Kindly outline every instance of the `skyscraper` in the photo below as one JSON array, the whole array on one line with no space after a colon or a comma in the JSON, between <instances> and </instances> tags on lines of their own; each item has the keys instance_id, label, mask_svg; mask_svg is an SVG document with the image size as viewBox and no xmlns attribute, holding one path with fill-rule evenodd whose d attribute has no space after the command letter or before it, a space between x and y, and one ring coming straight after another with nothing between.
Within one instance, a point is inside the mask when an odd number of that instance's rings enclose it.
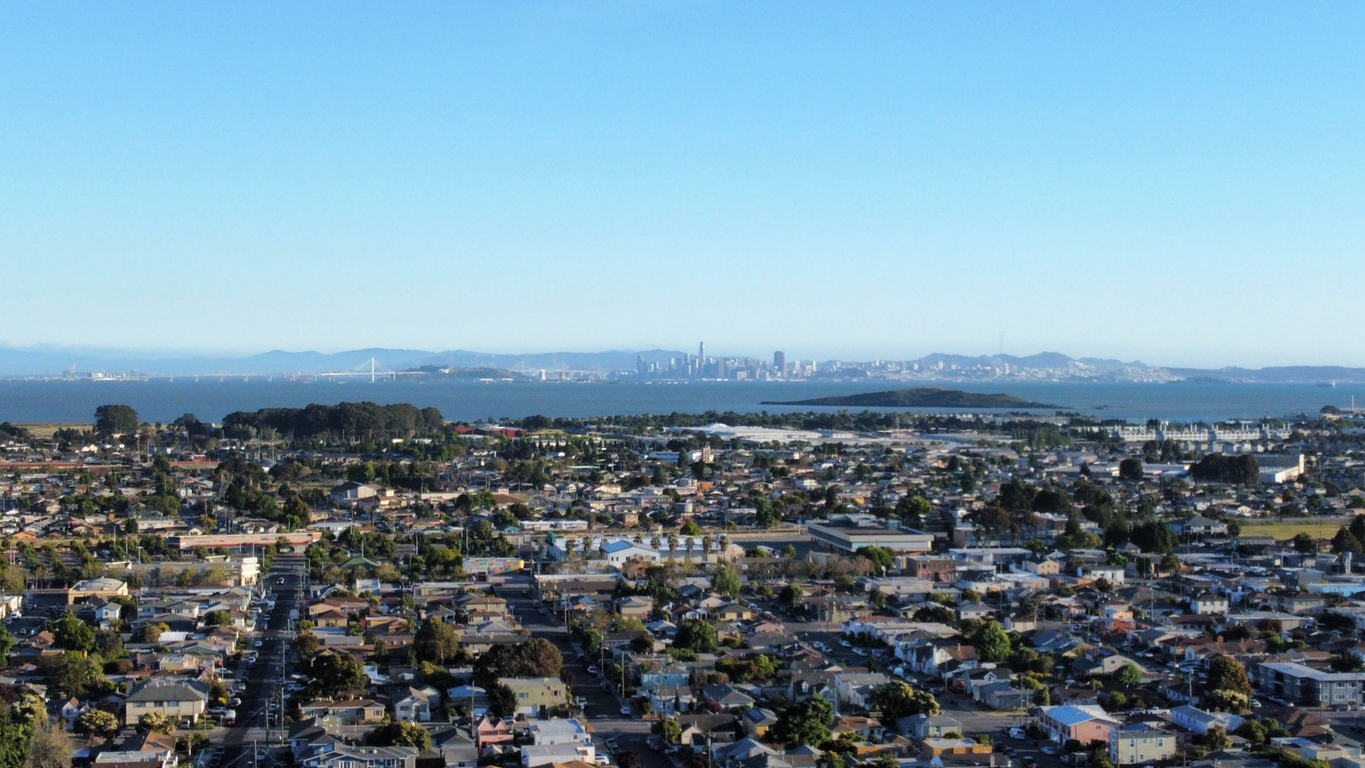
<instances>
[{"instance_id":1,"label":"skyscraper","mask_svg":"<svg viewBox=\"0 0 1365 768\"><path fill-rule=\"evenodd\" d=\"M785 376L785 355L783 351L776 351L773 356L773 364L776 375L783 377Z\"/></svg>"},{"instance_id":2,"label":"skyscraper","mask_svg":"<svg viewBox=\"0 0 1365 768\"><path fill-rule=\"evenodd\" d=\"M699 351L698 355L699 361L703 366L705 363L704 342L699 342Z\"/></svg>"}]
</instances>

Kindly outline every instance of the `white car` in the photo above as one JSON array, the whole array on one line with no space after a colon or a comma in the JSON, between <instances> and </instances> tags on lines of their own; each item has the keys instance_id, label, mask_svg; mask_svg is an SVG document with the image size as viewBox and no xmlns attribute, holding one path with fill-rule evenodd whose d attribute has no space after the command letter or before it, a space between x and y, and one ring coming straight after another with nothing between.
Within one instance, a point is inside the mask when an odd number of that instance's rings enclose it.
<instances>
[{"instance_id":1,"label":"white car","mask_svg":"<svg viewBox=\"0 0 1365 768\"><path fill-rule=\"evenodd\" d=\"M598 668L594 665L589 665L585 670L590 674L598 674Z\"/></svg>"},{"instance_id":2,"label":"white car","mask_svg":"<svg viewBox=\"0 0 1365 768\"><path fill-rule=\"evenodd\" d=\"M632 713L631 705L623 705L620 710L622 716L630 717Z\"/></svg>"},{"instance_id":3,"label":"white car","mask_svg":"<svg viewBox=\"0 0 1365 768\"><path fill-rule=\"evenodd\" d=\"M1046 755L1052 756L1057 754L1056 748L1049 746L1045 746L1041 748L1042 753Z\"/></svg>"}]
</instances>

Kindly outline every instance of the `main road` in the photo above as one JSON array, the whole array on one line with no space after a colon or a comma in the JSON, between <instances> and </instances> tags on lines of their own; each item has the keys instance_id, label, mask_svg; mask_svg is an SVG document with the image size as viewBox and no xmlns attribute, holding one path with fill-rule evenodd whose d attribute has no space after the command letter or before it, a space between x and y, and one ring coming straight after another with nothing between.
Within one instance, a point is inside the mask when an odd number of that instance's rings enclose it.
<instances>
[{"instance_id":1,"label":"main road","mask_svg":"<svg viewBox=\"0 0 1365 768\"><path fill-rule=\"evenodd\" d=\"M263 582L263 587L275 600L275 609L258 617L256 632L248 638L248 649L258 651L259 657L252 666L239 665L238 672L246 671L238 696L243 700L237 707L237 721L234 727L216 730L210 735L213 741L222 745L224 752L219 768L240 768L255 763L255 750L266 751L269 744L279 745L285 741L279 727L281 719L278 709L273 715L268 711L269 701L278 701L288 672L288 656L291 633L291 611L302 611L305 599L306 561L302 555L278 555Z\"/></svg>"}]
</instances>

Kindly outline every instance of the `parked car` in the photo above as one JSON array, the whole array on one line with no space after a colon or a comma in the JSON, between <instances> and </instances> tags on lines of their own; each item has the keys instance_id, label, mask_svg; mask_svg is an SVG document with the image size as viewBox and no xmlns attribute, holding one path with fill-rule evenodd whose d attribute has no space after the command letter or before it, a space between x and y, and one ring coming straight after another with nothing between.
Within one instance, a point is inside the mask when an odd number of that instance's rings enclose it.
<instances>
[{"instance_id":1,"label":"parked car","mask_svg":"<svg viewBox=\"0 0 1365 768\"><path fill-rule=\"evenodd\" d=\"M1058 754L1056 748L1049 746L1043 746L1041 749L1042 753L1051 756Z\"/></svg>"}]
</instances>

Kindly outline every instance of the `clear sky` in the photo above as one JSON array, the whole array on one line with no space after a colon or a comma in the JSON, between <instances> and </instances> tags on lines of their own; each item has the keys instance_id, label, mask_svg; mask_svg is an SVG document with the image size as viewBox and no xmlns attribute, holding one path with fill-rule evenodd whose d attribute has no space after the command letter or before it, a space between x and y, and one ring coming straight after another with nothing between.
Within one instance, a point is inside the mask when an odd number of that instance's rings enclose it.
<instances>
[{"instance_id":1,"label":"clear sky","mask_svg":"<svg viewBox=\"0 0 1365 768\"><path fill-rule=\"evenodd\" d=\"M1365 276L1365 7L1358 3L784 2L188 3L0 3L0 263L5 295L0 342L220 351L333 350L370 346L522 352L663 347L766 356L779 347L791 358L909 358L936 351L970 354L1043 350L1186 365L1365 364L1358 295Z\"/></svg>"}]
</instances>

